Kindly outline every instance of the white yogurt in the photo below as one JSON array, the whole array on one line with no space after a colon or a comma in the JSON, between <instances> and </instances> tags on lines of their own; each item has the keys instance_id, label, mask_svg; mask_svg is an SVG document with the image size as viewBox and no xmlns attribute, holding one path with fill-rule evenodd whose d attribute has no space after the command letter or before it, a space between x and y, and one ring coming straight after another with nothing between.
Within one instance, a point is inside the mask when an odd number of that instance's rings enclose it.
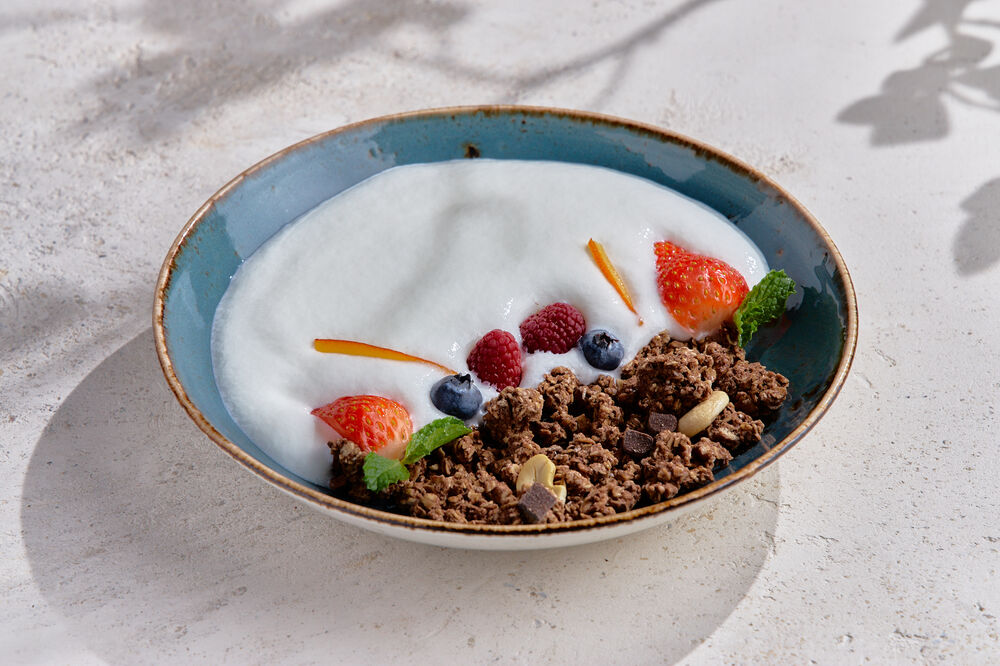
<instances>
[{"instance_id":1,"label":"white yogurt","mask_svg":"<svg viewBox=\"0 0 1000 666\"><path fill-rule=\"evenodd\" d=\"M471 346L486 332L498 327L519 337L518 324L545 305L563 300L583 312L589 328L606 328L622 340L628 360L655 334L665 329L678 338L689 337L660 303L655 280L654 242L668 239L687 249L722 259L741 272L751 287L768 272L760 250L732 224L712 209L649 181L598 167L550 162L465 160L391 168L328 200L280 231L245 262L233 279L218 308L213 327L212 361L223 400L237 423L254 442L286 468L318 484L328 483L330 456L326 442L337 435L309 411L345 395L378 394L397 400L409 410L416 428L442 415L430 403L429 390L443 373L424 364L320 353L313 349L314 338L348 339L390 348L426 358L464 373ZM563 355L542 353L525 356L523 387L534 385L555 365L568 365L586 382L597 376L577 349ZM590 238L600 241L628 285L644 323L642 327L592 261L585 245ZM481 385L486 400L497 393Z\"/></svg>"}]
</instances>

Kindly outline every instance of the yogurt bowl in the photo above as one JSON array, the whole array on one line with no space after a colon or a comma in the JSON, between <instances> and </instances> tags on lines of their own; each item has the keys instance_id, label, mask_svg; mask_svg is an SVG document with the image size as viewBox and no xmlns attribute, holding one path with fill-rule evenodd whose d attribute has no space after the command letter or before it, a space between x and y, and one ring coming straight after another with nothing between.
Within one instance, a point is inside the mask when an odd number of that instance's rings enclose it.
<instances>
[{"instance_id":1,"label":"yogurt bowl","mask_svg":"<svg viewBox=\"0 0 1000 666\"><path fill-rule=\"evenodd\" d=\"M168 383L194 421L229 455L268 482L338 519L389 535L438 545L473 548L512 549L555 547L612 538L670 520L750 476L790 448L816 423L837 395L849 368L856 340L856 307L850 279L839 253L820 226L798 203L760 173L704 145L653 127L583 112L525 107L464 107L401 114L358 123L314 137L281 151L236 177L197 211L171 247L160 274L154 305L154 329L158 354ZM391 167L477 158L555 162L602 167L671 189L721 219L728 219L757 249L770 267L784 269L800 286L780 324L763 330L747 349L748 359L759 360L790 379L789 397L756 446L740 454L707 485L667 501L611 516L542 525L475 525L438 522L399 515L356 504L333 496L317 476L290 462L291 471L264 451L279 451L272 443L250 438L229 414L213 368L212 341L213 320L232 277L247 258L288 224L330 198Z\"/></svg>"}]
</instances>

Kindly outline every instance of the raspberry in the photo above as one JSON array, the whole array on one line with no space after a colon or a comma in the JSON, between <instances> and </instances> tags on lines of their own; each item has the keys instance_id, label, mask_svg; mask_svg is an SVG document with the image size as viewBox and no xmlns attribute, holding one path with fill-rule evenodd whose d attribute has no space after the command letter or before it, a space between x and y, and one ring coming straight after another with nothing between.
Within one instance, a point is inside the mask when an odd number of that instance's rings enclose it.
<instances>
[{"instance_id":1,"label":"raspberry","mask_svg":"<svg viewBox=\"0 0 1000 666\"><path fill-rule=\"evenodd\" d=\"M566 353L575 346L586 329L585 319L580 311L566 303L553 303L527 318L520 326L522 341L525 349L529 354L538 351L558 353Z\"/></svg>"},{"instance_id":2,"label":"raspberry","mask_svg":"<svg viewBox=\"0 0 1000 666\"><path fill-rule=\"evenodd\" d=\"M483 336L474 346L467 359L468 368L483 382L501 390L506 387L519 385L522 377L521 354L516 339L508 332L498 329L494 329Z\"/></svg>"}]
</instances>

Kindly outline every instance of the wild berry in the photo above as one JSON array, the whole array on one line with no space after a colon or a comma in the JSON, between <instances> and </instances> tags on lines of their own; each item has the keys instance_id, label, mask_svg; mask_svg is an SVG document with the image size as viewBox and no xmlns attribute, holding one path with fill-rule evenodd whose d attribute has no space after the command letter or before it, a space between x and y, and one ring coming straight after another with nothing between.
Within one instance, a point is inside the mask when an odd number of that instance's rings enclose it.
<instances>
[{"instance_id":1,"label":"wild berry","mask_svg":"<svg viewBox=\"0 0 1000 666\"><path fill-rule=\"evenodd\" d=\"M433 385L430 394L431 400L435 407L444 413L465 420L474 417L481 405L483 398L479 389L473 382L469 374L458 374L444 377Z\"/></svg>"},{"instance_id":2,"label":"wild berry","mask_svg":"<svg viewBox=\"0 0 1000 666\"><path fill-rule=\"evenodd\" d=\"M578 309L566 303L553 303L525 319L519 327L525 352L532 353L538 351L557 353L565 353L575 346L586 329L585 319Z\"/></svg>"},{"instance_id":3,"label":"wild berry","mask_svg":"<svg viewBox=\"0 0 1000 666\"><path fill-rule=\"evenodd\" d=\"M483 336L474 346L467 359L468 368L483 382L501 390L507 387L520 385L522 371L520 347L512 334L499 329L494 329Z\"/></svg>"},{"instance_id":4,"label":"wild berry","mask_svg":"<svg viewBox=\"0 0 1000 666\"><path fill-rule=\"evenodd\" d=\"M591 366L601 370L613 370L619 366L624 357L624 347L620 341L604 329L595 329L584 334L579 344L587 361Z\"/></svg>"}]
</instances>

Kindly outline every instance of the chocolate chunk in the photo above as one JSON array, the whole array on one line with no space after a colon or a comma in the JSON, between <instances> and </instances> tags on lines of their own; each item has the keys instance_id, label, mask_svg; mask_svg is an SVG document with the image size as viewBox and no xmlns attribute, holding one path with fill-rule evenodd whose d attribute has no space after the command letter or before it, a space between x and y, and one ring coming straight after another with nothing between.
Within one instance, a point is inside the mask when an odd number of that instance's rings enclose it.
<instances>
[{"instance_id":1,"label":"chocolate chunk","mask_svg":"<svg viewBox=\"0 0 1000 666\"><path fill-rule=\"evenodd\" d=\"M557 500L556 496L543 485L540 483L533 483L521 497L518 502L518 506L525 521L532 524L544 522L546 515L555 504Z\"/></svg>"},{"instance_id":2,"label":"chocolate chunk","mask_svg":"<svg viewBox=\"0 0 1000 666\"><path fill-rule=\"evenodd\" d=\"M657 433L664 431L673 432L677 431L678 421L677 417L671 414L652 412L648 418L648 426L650 431Z\"/></svg>"},{"instance_id":3,"label":"chocolate chunk","mask_svg":"<svg viewBox=\"0 0 1000 666\"><path fill-rule=\"evenodd\" d=\"M622 447L626 452L634 457L639 458L647 456L652 450L654 446L654 438L647 434L633 429L627 429L624 435L622 443Z\"/></svg>"}]
</instances>

